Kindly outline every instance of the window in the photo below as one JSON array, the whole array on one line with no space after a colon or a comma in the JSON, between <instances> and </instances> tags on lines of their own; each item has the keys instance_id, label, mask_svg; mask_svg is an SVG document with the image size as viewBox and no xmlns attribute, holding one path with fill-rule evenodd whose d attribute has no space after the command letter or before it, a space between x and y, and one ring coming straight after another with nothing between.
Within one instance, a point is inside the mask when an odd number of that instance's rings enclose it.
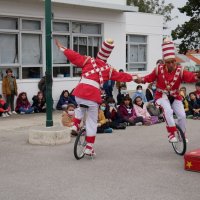
<instances>
[{"instance_id":1,"label":"window","mask_svg":"<svg viewBox=\"0 0 200 200\"><path fill-rule=\"evenodd\" d=\"M22 17L10 17L0 16L0 80L4 74L5 76L5 71L8 67L13 69L15 76L20 79L29 79L42 77L45 70L44 61L44 55L43 53L45 50L43 46L45 42L44 26L41 19ZM54 20L52 24L52 47L53 77L73 77L80 76L81 72L81 68L78 68L70 63L61 51L56 47L54 40L56 38L67 48L73 49L83 55L87 55L95 58L102 43L102 25L98 23L79 22L63 20Z\"/></svg>"},{"instance_id":2,"label":"window","mask_svg":"<svg viewBox=\"0 0 200 200\"><path fill-rule=\"evenodd\" d=\"M131 72L132 71L144 71L146 70L147 62L147 36L137 35L127 35L126 40L126 65L127 71Z\"/></svg>"},{"instance_id":3,"label":"window","mask_svg":"<svg viewBox=\"0 0 200 200\"><path fill-rule=\"evenodd\" d=\"M3 75L5 75L5 69L9 67L12 68L14 73L16 77L21 79L36 78L40 78L42 75L43 60L42 57L42 28L41 20L28 19L22 18L0 17L0 70Z\"/></svg>"},{"instance_id":4,"label":"window","mask_svg":"<svg viewBox=\"0 0 200 200\"><path fill-rule=\"evenodd\" d=\"M78 52L82 55L86 55L94 57L96 57L98 50L101 45L102 40L101 29L101 24L90 23L80 22L72 22L58 21L54 21L53 24L53 39L57 38L64 46L72 49ZM82 69L72 65L71 65L67 59L63 54L63 52L60 52L55 44L53 44L53 76L56 77L79 77L81 74Z\"/></svg>"}]
</instances>

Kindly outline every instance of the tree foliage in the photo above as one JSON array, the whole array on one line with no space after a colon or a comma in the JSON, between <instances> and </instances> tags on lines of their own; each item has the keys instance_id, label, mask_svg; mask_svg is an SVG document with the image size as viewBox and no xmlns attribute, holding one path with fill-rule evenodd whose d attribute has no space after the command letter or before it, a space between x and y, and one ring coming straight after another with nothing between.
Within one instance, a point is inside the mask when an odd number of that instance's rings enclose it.
<instances>
[{"instance_id":1,"label":"tree foliage","mask_svg":"<svg viewBox=\"0 0 200 200\"><path fill-rule=\"evenodd\" d=\"M187 16L191 17L189 21L184 23L182 26L178 25L176 29L172 31L172 37L174 40L178 39L182 39L182 40L179 46L180 52L181 53L185 53L189 50L196 49L194 50L200 49L200 1L198 0L188 0L186 4L186 5L181 8L179 8L179 10L181 13L185 13Z\"/></svg>"},{"instance_id":2,"label":"tree foliage","mask_svg":"<svg viewBox=\"0 0 200 200\"><path fill-rule=\"evenodd\" d=\"M173 19L171 15L171 11L172 11L174 7L173 4L170 3L166 5L165 2L165 0L127 0L127 5L133 5L138 7L139 8L139 12L151 13L163 15L164 19L164 23L165 23L172 20Z\"/></svg>"}]
</instances>

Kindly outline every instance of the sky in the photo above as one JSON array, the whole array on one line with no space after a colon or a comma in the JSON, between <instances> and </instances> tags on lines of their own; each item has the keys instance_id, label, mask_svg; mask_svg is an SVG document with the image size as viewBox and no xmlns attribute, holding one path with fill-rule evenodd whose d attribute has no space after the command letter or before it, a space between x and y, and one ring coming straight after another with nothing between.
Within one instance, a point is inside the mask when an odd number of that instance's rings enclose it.
<instances>
[{"instance_id":1,"label":"sky","mask_svg":"<svg viewBox=\"0 0 200 200\"><path fill-rule=\"evenodd\" d=\"M171 31L176 28L179 23L180 25L184 23L184 22L189 20L189 16L188 18L185 14L180 13L178 9L179 7L183 7L186 4L187 0L165 0L166 4L171 3L173 4L175 8L173 9L172 13L172 17L178 16L178 18L176 18L167 24L168 28L168 29L164 31L164 34L167 35L171 35Z\"/></svg>"}]
</instances>

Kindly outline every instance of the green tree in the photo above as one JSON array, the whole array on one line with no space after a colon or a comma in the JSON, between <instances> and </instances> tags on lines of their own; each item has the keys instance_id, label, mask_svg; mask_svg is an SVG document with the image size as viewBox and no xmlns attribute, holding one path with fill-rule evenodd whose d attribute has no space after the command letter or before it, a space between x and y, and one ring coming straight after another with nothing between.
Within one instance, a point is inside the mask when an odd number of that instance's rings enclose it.
<instances>
[{"instance_id":1,"label":"green tree","mask_svg":"<svg viewBox=\"0 0 200 200\"><path fill-rule=\"evenodd\" d=\"M176 29L172 31L172 37L174 40L178 39L182 39L180 45L179 44L180 53L184 53L184 54L189 50L193 49L198 50L200 49L200 1L198 0L188 0L188 1L185 6L184 5L181 9L180 7L179 10L181 13L185 13L187 16L191 17L189 21L184 23L182 26L178 25Z\"/></svg>"},{"instance_id":2,"label":"green tree","mask_svg":"<svg viewBox=\"0 0 200 200\"><path fill-rule=\"evenodd\" d=\"M171 15L171 11L172 11L174 7L173 4L170 3L166 5L165 2L165 0L127 0L127 5L133 5L138 7L139 8L139 12L151 13L163 15L164 19L164 24L165 24L173 19Z\"/></svg>"}]
</instances>

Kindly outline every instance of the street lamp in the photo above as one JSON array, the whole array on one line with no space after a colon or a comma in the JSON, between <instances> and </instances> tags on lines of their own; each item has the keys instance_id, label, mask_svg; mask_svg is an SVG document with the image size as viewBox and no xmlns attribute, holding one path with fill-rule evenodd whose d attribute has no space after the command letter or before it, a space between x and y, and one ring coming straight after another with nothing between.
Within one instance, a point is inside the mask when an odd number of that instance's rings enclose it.
<instances>
[{"instance_id":1,"label":"street lamp","mask_svg":"<svg viewBox=\"0 0 200 200\"><path fill-rule=\"evenodd\" d=\"M52 17L51 4L51 0L45 0L45 23L46 49L46 78L45 76L46 80L46 127L50 127L53 126L52 113L53 104L52 99L52 27Z\"/></svg>"}]
</instances>

